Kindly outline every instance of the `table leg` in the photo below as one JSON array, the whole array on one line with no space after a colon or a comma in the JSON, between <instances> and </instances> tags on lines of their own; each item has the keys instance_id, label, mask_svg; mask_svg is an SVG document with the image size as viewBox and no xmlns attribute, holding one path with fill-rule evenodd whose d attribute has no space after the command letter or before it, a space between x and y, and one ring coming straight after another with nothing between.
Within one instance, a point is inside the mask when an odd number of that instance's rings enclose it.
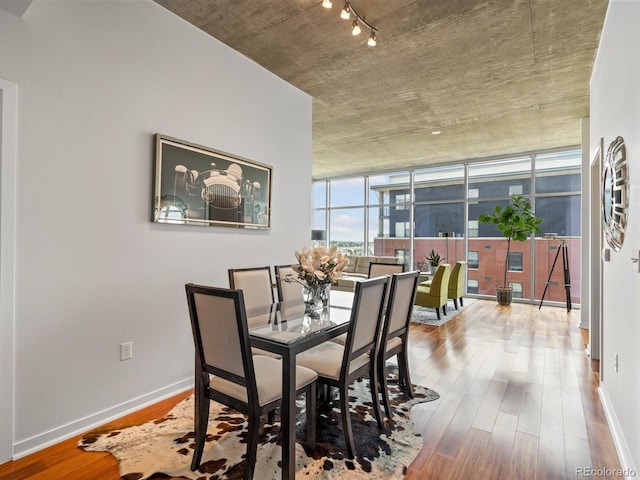
<instances>
[{"instance_id":1,"label":"table leg","mask_svg":"<svg viewBox=\"0 0 640 480\"><path fill-rule=\"evenodd\" d=\"M288 353L282 356L282 385L283 391L281 411L282 461L282 480L295 480L295 472L296 468L295 459L295 447L296 439L295 435L296 411L296 358L295 354Z\"/></svg>"}]
</instances>

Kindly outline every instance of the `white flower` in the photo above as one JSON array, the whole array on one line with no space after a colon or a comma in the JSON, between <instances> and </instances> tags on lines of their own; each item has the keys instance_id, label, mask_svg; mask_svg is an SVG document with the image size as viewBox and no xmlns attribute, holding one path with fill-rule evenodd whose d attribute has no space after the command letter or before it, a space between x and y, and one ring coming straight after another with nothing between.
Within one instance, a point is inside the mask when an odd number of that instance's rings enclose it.
<instances>
[{"instance_id":1,"label":"white flower","mask_svg":"<svg viewBox=\"0 0 640 480\"><path fill-rule=\"evenodd\" d=\"M311 249L307 247L303 247L301 251L296 251L295 254L298 263L291 266L298 274L298 279L303 283L310 285L321 285L333 282L342 277L342 270L348 265L349 261L348 257L344 256L336 246L329 249L323 246L318 246Z\"/></svg>"}]
</instances>

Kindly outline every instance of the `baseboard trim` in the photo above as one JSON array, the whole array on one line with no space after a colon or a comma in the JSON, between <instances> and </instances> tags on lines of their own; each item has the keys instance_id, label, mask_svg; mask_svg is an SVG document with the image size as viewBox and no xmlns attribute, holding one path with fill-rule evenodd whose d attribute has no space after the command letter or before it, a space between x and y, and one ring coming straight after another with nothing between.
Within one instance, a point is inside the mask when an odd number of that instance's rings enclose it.
<instances>
[{"instance_id":1,"label":"baseboard trim","mask_svg":"<svg viewBox=\"0 0 640 480\"><path fill-rule=\"evenodd\" d=\"M612 405L608 393L601 383L597 390L606 416L621 465L625 479L637 479L637 471L634 465L630 451L618 420Z\"/></svg>"},{"instance_id":2,"label":"baseboard trim","mask_svg":"<svg viewBox=\"0 0 640 480\"><path fill-rule=\"evenodd\" d=\"M13 460L21 458L68 439L81 434L89 430L146 407L190 389L193 388L193 377L186 379L115 406L66 424L59 427L21 441L14 443L13 450Z\"/></svg>"}]
</instances>

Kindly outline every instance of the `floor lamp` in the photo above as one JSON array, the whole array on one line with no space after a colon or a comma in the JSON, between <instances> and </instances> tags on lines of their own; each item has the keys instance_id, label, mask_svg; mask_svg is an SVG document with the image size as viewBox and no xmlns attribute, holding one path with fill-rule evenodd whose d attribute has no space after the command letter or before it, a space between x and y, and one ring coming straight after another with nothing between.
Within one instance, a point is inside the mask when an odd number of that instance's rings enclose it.
<instances>
[{"instance_id":1,"label":"floor lamp","mask_svg":"<svg viewBox=\"0 0 640 480\"><path fill-rule=\"evenodd\" d=\"M453 237L455 236L455 232L439 232L439 237L445 237L446 255L445 259L447 263L450 263L449 259L448 246L448 239L449 237Z\"/></svg>"},{"instance_id":2,"label":"floor lamp","mask_svg":"<svg viewBox=\"0 0 640 480\"><path fill-rule=\"evenodd\" d=\"M311 233L311 239L313 242L314 246L319 244L319 242L326 240L326 231L324 230L317 230L313 229Z\"/></svg>"}]
</instances>

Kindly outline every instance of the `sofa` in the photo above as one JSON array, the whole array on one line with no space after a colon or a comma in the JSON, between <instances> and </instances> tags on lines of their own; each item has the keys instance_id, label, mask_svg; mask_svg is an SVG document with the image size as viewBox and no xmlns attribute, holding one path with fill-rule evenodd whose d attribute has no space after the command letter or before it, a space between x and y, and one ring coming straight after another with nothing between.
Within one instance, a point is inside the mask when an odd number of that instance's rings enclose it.
<instances>
[{"instance_id":1,"label":"sofa","mask_svg":"<svg viewBox=\"0 0 640 480\"><path fill-rule=\"evenodd\" d=\"M350 263L343 270L343 277L335 281L332 285L332 289L340 291L354 291L356 283L368 278L369 266L370 263L400 263L400 259L394 256L363 256L349 255Z\"/></svg>"}]
</instances>

